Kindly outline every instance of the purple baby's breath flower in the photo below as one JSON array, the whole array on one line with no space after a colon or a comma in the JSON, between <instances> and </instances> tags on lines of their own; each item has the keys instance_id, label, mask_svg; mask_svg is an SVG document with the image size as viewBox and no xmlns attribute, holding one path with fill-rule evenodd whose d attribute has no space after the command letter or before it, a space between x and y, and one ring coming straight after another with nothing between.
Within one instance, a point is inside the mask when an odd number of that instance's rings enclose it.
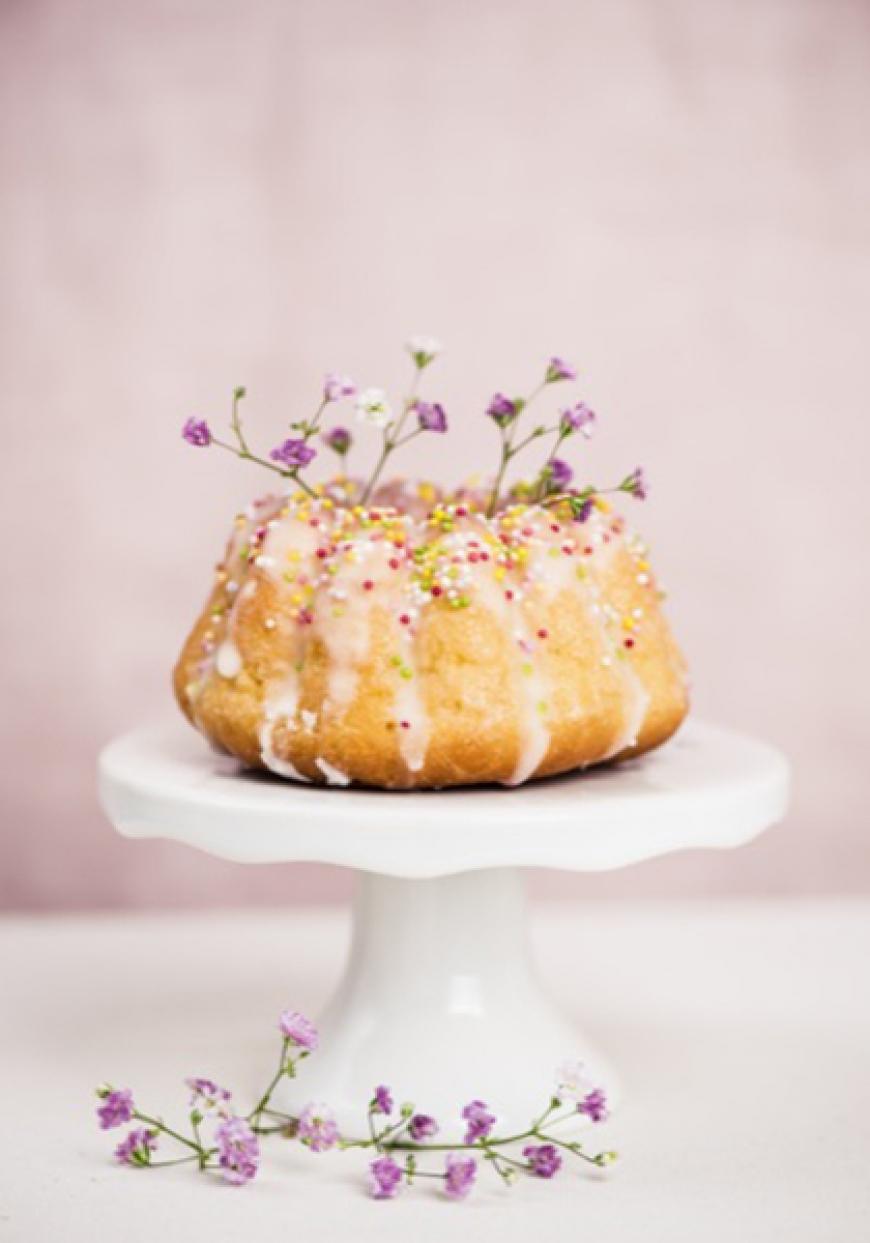
<instances>
[{"instance_id":1,"label":"purple baby's breath flower","mask_svg":"<svg viewBox=\"0 0 870 1243\"><path fill-rule=\"evenodd\" d=\"M333 402L356 394L356 385L349 377L340 375L336 373L329 373L324 377L323 397L328 402Z\"/></svg>"},{"instance_id":2,"label":"purple baby's breath flower","mask_svg":"<svg viewBox=\"0 0 870 1243\"><path fill-rule=\"evenodd\" d=\"M119 1090L107 1089L100 1089L99 1093L102 1102L98 1107L96 1111L101 1130L111 1129L124 1124L131 1120L135 1108L131 1091L127 1089Z\"/></svg>"},{"instance_id":3,"label":"purple baby's breath flower","mask_svg":"<svg viewBox=\"0 0 870 1243\"><path fill-rule=\"evenodd\" d=\"M569 464L561 459L553 458L547 468L548 479L550 487L557 492L566 491L573 478L573 471Z\"/></svg>"},{"instance_id":4,"label":"purple baby's breath flower","mask_svg":"<svg viewBox=\"0 0 870 1243\"><path fill-rule=\"evenodd\" d=\"M560 423L562 432L568 434L579 431L587 438L591 437L598 417L582 400L571 407L564 409L560 412Z\"/></svg>"},{"instance_id":5,"label":"purple baby's breath flower","mask_svg":"<svg viewBox=\"0 0 870 1243\"><path fill-rule=\"evenodd\" d=\"M319 1034L315 1025L305 1016L298 1012L287 1010L280 1015L279 1022L279 1028L283 1035L295 1045L309 1052L316 1050L319 1042Z\"/></svg>"},{"instance_id":6,"label":"purple baby's breath flower","mask_svg":"<svg viewBox=\"0 0 870 1243\"><path fill-rule=\"evenodd\" d=\"M542 1145L528 1145L523 1150L523 1155L528 1161L531 1168L531 1173L540 1178L550 1179L559 1171L562 1165L561 1155L553 1144L544 1144Z\"/></svg>"},{"instance_id":7,"label":"purple baby's breath flower","mask_svg":"<svg viewBox=\"0 0 870 1243\"><path fill-rule=\"evenodd\" d=\"M503 428L509 425L517 415L518 411L517 403L498 391L491 399L487 408L486 413L498 426Z\"/></svg>"},{"instance_id":8,"label":"purple baby's breath flower","mask_svg":"<svg viewBox=\"0 0 870 1243\"><path fill-rule=\"evenodd\" d=\"M390 1089L385 1085L379 1085L375 1089L370 1106L371 1113L378 1113L387 1115L391 1113L393 1108L394 1102Z\"/></svg>"},{"instance_id":9,"label":"purple baby's breath flower","mask_svg":"<svg viewBox=\"0 0 870 1243\"><path fill-rule=\"evenodd\" d=\"M392 1157L384 1155L372 1162L369 1167L370 1173L370 1191L374 1199L390 1199L396 1196L401 1182L402 1170Z\"/></svg>"},{"instance_id":10,"label":"purple baby's breath flower","mask_svg":"<svg viewBox=\"0 0 870 1243\"><path fill-rule=\"evenodd\" d=\"M214 1109L226 1113L222 1108L231 1098L231 1092L207 1078L199 1077L192 1077L185 1080L185 1084L191 1091L190 1105L198 1107L207 1111Z\"/></svg>"},{"instance_id":11,"label":"purple baby's breath flower","mask_svg":"<svg viewBox=\"0 0 870 1243\"><path fill-rule=\"evenodd\" d=\"M553 356L549 361L546 372L546 382L550 383L567 380L575 380L577 377L576 369L570 364L557 356Z\"/></svg>"},{"instance_id":12,"label":"purple baby's breath flower","mask_svg":"<svg viewBox=\"0 0 870 1243\"><path fill-rule=\"evenodd\" d=\"M437 1121L433 1117L423 1114L416 1114L411 1118L408 1129L411 1139L415 1142L420 1142L437 1134L439 1129Z\"/></svg>"},{"instance_id":13,"label":"purple baby's breath flower","mask_svg":"<svg viewBox=\"0 0 870 1243\"><path fill-rule=\"evenodd\" d=\"M338 426L323 434L322 439L327 446L340 456L345 456L351 447L352 441L352 437L349 429Z\"/></svg>"},{"instance_id":14,"label":"purple baby's breath flower","mask_svg":"<svg viewBox=\"0 0 870 1243\"><path fill-rule=\"evenodd\" d=\"M496 1121L496 1116L489 1112L487 1105L482 1100L474 1100L463 1108L461 1115L468 1123L468 1127L464 1140L464 1144L470 1144L481 1138L488 1137Z\"/></svg>"},{"instance_id":15,"label":"purple baby's breath flower","mask_svg":"<svg viewBox=\"0 0 870 1243\"><path fill-rule=\"evenodd\" d=\"M575 507L573 516L575 520L580 523L585 523L591 515L594 503L592 497L587 497Z\"/></svg>"},{"instance_id":16,"label":"purple baby's breath flower","mask_svg":"<svg viewBox=\"0 0 870 1243\"><path fill-rule=\"evenodd\" d=\"M135 1166L145 1166L151 1163L151 1154L157 1147L157 1135L155 1131L143 1128L131 1130L115 1149L115 1157L120 1163Z\"/></svg>"},{"instance_id":17,"label":"purple baby's breath flower","mask_svg":"<svg viewBox=\"0 0 870 1243\"><path fill-rule=\"evenodd\" d=\"M187 419L182 429L182 437L189 444L195 447L206 447L211 443L212 435L208 423L204 420L198 420L192 417Z\"/></svg>"},{"instance_id":18,"label":"purple baby's breath flower","mask_svg":"<svg viewBox=\"0 0 870 1243\"><path fill-rule=\"evenodd\" d=\"M328 1106L311 1103L304 1108L299 1117L297 1127L297 1138L313 1152L324 1152L335 1146L340 1137L337 1125Z\"/></svg>"},{"instance_id":19,"label":"purple baby's breath flower","mask_svg":"<svg viewBox=\"0 0 870 1243\"><path fill-rule=\"evenodd\" d=\"M289 469L298 469L308 465L316 455L316 450L303 439L299 438L289 438L280 445L271 450L269 457Z\"/></svg>"},{"instance_id":20,"label":"purple baby's breath flower","mask_svg":"<svg viewBox=\"0 0 870 1243\"><path fill-rule=\"evenodd\" d=\"M447 416L441 404L418 401L415 406L418 422L421 429L438 433L446 433L448 429Z\"/></svg>"},{"instance_id":21,"label":"purple baby's breath flower","mask_svg":"<svg viewBox=\"0 0 870 1243\"><path fill-rule=\"evenodd\" d=\"M222 1122L215 1130L215 1140L218 1150L219 1163L224 1179L235 1185L241 1185L250 1181L257 1175L260 1155L258 1139L246 1121L238 1117L231 1117Z\"/></svg>"},{"instance_id":22,"label":"purple baby's breath flower","mask_svg":"<svg viewBox=\"0 0 870 1243\"><path fill-rule=\"evenodd\" d=\"M446 1158L445 1192L451 1199L461 1199L467 1196L471 1190L476 1177L477 1165L473 1157L463 1157L453 1153L449 1153Z\"/></svg>"},{"instance_id":23,"label":"purple baby's breath flower","mask_svg":"<svg viewBox=\"0 0 870 1243\"><path fill-rule=\"evenodd\" d=\"M608 1115L606 1096L604 1091L596 1087L577 1103L577 1112L588 1116L593 1122L598 1123L604 1121Z\"/></svg>"},{"instance_id":24,"label":"purple baby's breath flower","mask_svg":"<svg viewBox=\"0 0 870 1243\"><path fill-rule=\"evenodd\" d=\"M620 486L621 490L631 494L636 499L641 501L646 499L648 494L648 482L642 468L638 467L626 478Z\"/></svg>"}]
</instances>

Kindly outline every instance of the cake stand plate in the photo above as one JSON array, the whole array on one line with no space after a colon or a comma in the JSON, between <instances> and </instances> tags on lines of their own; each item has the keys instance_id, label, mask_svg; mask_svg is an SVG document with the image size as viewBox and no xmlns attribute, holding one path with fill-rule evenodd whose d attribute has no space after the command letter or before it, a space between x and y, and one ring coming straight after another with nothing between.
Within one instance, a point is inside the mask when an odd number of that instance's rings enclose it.
<instances>
[{"instance_id":1,"label":"cake stand plate","mask_svg":"<svg viewBox=\"0 0 870 1243\"><path fill-rule=\"evenodd\" d=\"M678 850L742 846L783 816L788 798L788 766L780 753L763 743L717 727L691 721L668 745L638 760L509 789L486 787L407 793L305 786L242 769L236 761L217 754L181 720L134 732L111 743L100 757L100 791L104 808L119 832L128 837L173 839L228 860L245 863L316 861L351 867L357 874L353 940L343 980L319 1021L321 1047L297 1080L283 1082L279 1105L292 1111L313 1098L330 1103L345 1134L362 1133L373 1086L387 1081L402 1098L412 1093L417 1108L438 1116L449 1139L456 1136L445 1123L472 1097L485 1098L508 1127L523 1126L541 1108L561 1062L580 1060L615 1102L619 1084L607 1063L540 990L527 945L521 868L540 867L592 872L613 869ZM288 956L305 949L288 945Z\"/></svg>"}]
</instances>

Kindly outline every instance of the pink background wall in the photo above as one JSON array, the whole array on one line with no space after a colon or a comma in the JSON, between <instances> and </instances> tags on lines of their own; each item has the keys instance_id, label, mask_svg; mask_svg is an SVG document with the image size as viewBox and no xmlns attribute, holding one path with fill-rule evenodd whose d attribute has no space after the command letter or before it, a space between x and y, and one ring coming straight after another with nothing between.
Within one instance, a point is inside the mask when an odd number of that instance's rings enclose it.
<instances>
[{"instance_id":1,"label":"pink background wall","mask_svg":"<svg viewBox=\"0 0 870 1243\"><path fill-rule=\"evenodd\" d=\"M787 825L733 856L682 856L602 879L539 877L542 891L597 894L868 889L868 524L870 240L870 7L840 0L618 0L614 3L347 0L172 3L167 0L4 1L0 7L0 363L2 367L3 690L1 898L12 906L219 902L337 896L349 878L322 868L233 868L169 845L128 845L114 838L94 801L94 759L100 743L144 718L170 710L167 671L203 593L232 512L262 483L255 470L181 445L178 424L189 413L223 418L232 385L247 383L250 430L267 445L310 400L326 367L340 367L365 382L402 382L401 340L412 330L438 334L449 347L432 380L462 434L431 448L440 478L491 459L494 437L479 413L493 387L524 388L553 349L582 365L584 393L603 418L587 457L597 478L645 462L655 490L640 518L671 591L671 611L694 669L697 713L758 732L783 746L795 764L794 808Z\"/></svg>"}]
</instances>

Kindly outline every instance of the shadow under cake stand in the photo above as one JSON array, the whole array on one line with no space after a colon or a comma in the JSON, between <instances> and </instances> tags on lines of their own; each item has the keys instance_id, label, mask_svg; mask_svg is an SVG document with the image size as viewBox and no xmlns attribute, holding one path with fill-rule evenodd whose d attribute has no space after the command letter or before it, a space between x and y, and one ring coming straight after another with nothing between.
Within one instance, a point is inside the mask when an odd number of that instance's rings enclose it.
<instances>
[{"instance_id":1,"label":"shadow under cake stand","mask_svg":"<svg viewBox=\"0 0 870 1243\"><path fill-rule=\"evenodd\" d=\"M489 787L406 793L307 786L243 770L235 760L216 754L182 720L135 732L110 743L99 760L102 804L119 832L127 837L173 839L227 860L250 864L313 861L353 868L357 876L352 945L342 981L319 1021L321 1047L296 1080L283 1081L275 1105L292 1112L311 1099L329 1102L345 1134L363 1134L367 1104L375 1084L385 1083L440 1120L456 1118L464 1102L483 1097L508 1127L526 1125L552 1089L556 1066L580 1059L615 1100L618 1083L608 1064L541 991L529 956L521 868L539 867L589 872L614 869L677 850L740 847L783 816L788 795L788 767L782 755L766 744L724 729L692 721L666 746L637 760L508 789ZM564 981L566 995L581 989L579 978ZM305 949L288 944L288 957Z\"/></svg>"}]
</instances>

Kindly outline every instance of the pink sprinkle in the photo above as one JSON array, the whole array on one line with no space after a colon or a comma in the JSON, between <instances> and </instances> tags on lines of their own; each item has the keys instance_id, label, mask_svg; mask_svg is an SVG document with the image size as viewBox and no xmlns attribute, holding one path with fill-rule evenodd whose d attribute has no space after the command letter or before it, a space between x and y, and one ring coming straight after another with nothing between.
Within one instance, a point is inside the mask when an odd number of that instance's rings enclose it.
<instances>
[{"instance_id":1,"label":"pink sprinkle","mask_svg":"<svg viewBox=\"0 0 870 1243\"><path fill-rule=\"evenodd\" d=\"M410 722L405 720L401 720L400 723L401 728L406 729L410 729Z\"/></svg>"},{"instance_id":2,"label":"pink sprinkle","mask_svg":"<svg viewBox=\"0 0 870 1243\"><path fill-rule=\"evenodd\" d=\"M468 510L464 507L461 506L456 508L455 513L456 517L464 517L468 515Z\"/></svg>"},{"instance_id":3,"label":"pink sprinkle","mask_svg":"<svg viewBox=\"0 0 870 1243\"><path fill-rule=\"evenodd\" d=\"M490 554L484 551L480 553L480 559L485 562L488 562L490 559Z\"/></svg>"},{"instance_id":4,"label":"pink sprinkle","mask_svg":"<svg viewBox=\"0 0 870 1243\"><path fill-rule=\"evenodd\" d=\"M505 597L508 601L512 601L514 598L514 592L511 590L505 590Z\"/></svg>"},{"instance_id":5,"label":"pink sprinkle","mask_svg":"<svg viewBox=\"0 0 870 1243\"><path fill-rule=\"evenodd\" d=\"M399 560L395 558L391 558L388 563L390 567L394 570L398 569L400 564Z\"/></svg>"},{"instance_id":6,"label":"pink sprinkle","mask_svg":"<svg viewBox=\"0 0 870 1243\"><path fill-rule=\"evenodd\" d=\"M572 555L574 548L572 545L566 543L562 545L562 550L565 555Z\"/></svg>"},{"instance_id":7,"label":"pink sprinkle","mask_svg":"<svg viewBox=\"0 0 870 1243\"><path fill-rule=\"evenodd\" d=\"M434 597L439 597L442 593L442 588L436 584L431 587L431 595Z\"/></svg>"},{"instance_id":8,"label":"pink sprinkle","mask_svg":"<svg viewBox=\"0 0 870 1243\"><path fill-rule=\"evenodd\" d=\"M549 637L549 633L546 628L542 628L537 631L537 635L540 639L544 640Z\"/></svg>"},{"instance_id":9,"label":"pink sprinkle","mask_svg":"<svg viewBox=\"0 0 870 1243\"><path fill-rule=\"evenodd\" d=\"M374 582L371 580L365 580L363 583L363 588L367 591L371 591L374 587Z\"/></svg>"},{"instance_id":10,"label":"pink sprinkle","mask_svg":"<svg viewBox=\"0 0 870 1243\"><path fill-rule=\"evenodd\" d=\"M587 545L583 550L585 555L592 555L593 551L592 547Z\"/></svg>"},{"instance_id":11,"label":"pink sprinkle","mask_svg":"<svg viewBox=\"0 0 870 1243\"><path fill-rule=\"evenodd\" d=\"M469 563L477 564L480 559L480 555L476 552L470 552L468 556Z\"/></svg>"},{"instance_id":12,"label":"pink sprinkle","mask_svg":"<svg viewBox=\"0 0 870 1243\"><path fill-rule=\"evenodd\" d=\"M556 533L560 532L561 528L559 524L553 523L550 528L552 532Z\"/></svg>"},{"instance_id":13,"label":"pink sprinkle","mask_svg":"<svg viewBox=\"0 0 870 1243\"><path fill-rule=\"evenodd\" d=\"M313 528L318 528L320 524L318 519L314 518L309 520L309 525Z\"/></svg>"},{"instance_id":14,"label":"pink sprinkle","mask_svg":"<svg viewBox=\"0 0 870 1243\"><path fill-rule=\"evenodd\" d=\"M527 537L531 537L534 533L533 528L529 527L523 527L522 532L523 536Z\"/></svg>"},{"instance_id":15,"label":"pink sprinkle","mask_svg":"<svg viewBox=\"0 0 870 1243\"><path fill-rule=\"evenodd\" d=\"M411 620L409 614L402 614L399 619L400 623L404 625L409 625Z\"/></svg>"},{"instance_id":16,"label":"pink sprinkle","mask_svg":"<svg viewBox=\"0 0 870 1243\"><path fill-rule=\"evenodd\" d=\"M328 550L322 548L316 549L316 556L321 560L325 559L328 555Z\"/></svg>"}]
</instances>

